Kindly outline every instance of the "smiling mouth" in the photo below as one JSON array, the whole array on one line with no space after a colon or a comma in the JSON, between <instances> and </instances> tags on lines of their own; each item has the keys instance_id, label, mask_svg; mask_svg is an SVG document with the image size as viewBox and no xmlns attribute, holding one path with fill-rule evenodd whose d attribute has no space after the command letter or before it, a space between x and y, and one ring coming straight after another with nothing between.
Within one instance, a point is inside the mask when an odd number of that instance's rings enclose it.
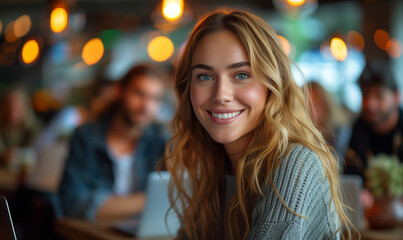
<instances>
[{"instance_id":1,"label":"smiling mouth","mask_svg":"<svg viewBox=\"0 0 403 240\"><path fill-rule=\"evenodd\" d=\"M242 110L238 110L240 111L232 112L228 112L222 113L212 112L208 111L212 117L219 119L231 119L236 117L242 113L244 111Z\"/></svg>"}]
</instances>

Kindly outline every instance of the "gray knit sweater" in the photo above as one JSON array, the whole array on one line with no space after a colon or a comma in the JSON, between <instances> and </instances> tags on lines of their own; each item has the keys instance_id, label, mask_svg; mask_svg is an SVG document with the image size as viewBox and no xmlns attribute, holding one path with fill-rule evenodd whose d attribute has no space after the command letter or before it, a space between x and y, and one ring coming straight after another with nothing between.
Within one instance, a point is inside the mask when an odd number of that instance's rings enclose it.
<instances>
[{"instance_id":1,"label":"gray knit sweater","mask_svg":"<svg viewBox=\"0 0 403 240\"><path fill-rule=\"evenodd\" d=\"M324 174L322 164L319 158L314 152L303 146L299 145L292 148L290 152L277 171L273 176L273 182L282 198L288 207L295 212L310 219L301 218L292 213L284 206L269 183L264 189L265 197L258 197L256 206L253 211L251 229L247 239L251 240L274 239L305 239L309 240L324 239L340 239L340 234L334 235L338 226L338 218L333 204L329 207L331 195L329 183Z\"/></svg>"}]
</instances>

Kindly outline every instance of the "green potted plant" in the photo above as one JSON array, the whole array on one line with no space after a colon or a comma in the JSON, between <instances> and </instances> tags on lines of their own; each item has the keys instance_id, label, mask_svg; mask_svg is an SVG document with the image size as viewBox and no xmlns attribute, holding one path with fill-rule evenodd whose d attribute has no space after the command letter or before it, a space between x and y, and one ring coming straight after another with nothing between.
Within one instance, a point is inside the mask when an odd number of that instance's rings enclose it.
<instances>
[{"instance_id":1,"label":"green potted plant","mask_svg":"<svg viewBox=\"0 0 403 240\"><path fill-rule=\"evenodd\" d=\"M366 210L366 216L372 228L393 228L399 225L399 224L403 219L403 206L401 202L401 199L403 195L403 164L399 162L398 156L390 155L380 154L370 159L369 162L368 167L365 172L366 181L365 182L366 188L371 192L374 197L374 204L370 208Z\"/></svg>"}]
</instances>

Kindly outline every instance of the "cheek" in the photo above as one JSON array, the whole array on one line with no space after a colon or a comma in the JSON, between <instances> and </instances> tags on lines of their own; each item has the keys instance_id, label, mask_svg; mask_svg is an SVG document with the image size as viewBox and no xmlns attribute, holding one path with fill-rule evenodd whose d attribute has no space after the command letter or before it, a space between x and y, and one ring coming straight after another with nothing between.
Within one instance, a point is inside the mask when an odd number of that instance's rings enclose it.
<instances>
[{"instance_id":1,"label":"cheek","mask_svg":"<svg viewBox=\"0 0 403 240\"><path fill-rule=\"evenodd\" d=\"M138 108L138 107L140 103L140 98L133 94L131 96L130 94L126 96L125 102L126 102L125 104L129 109L133 109Z\"/></svg>"},{"instance_id":2,"label":"cheek","mask_svg":"<svg viewBox=\"0 0 403 240\"><path fill-rule=\"evenodd\" d=\"M207 93L202 89L197 87L191 86L190 91L190 98L193 109L197 115L198 108L200 108L208 99Z\"/></svg>"},{"instance_id":3,"label":"cheek","mask_svg":"<svg viewBox=\"0 0 403 240\"><path fill-rule=\"evenodd\" d=\"M383 99L382 98L381 105L383 109L388 109L394 106L395 105L394 102L393 98L389 97L387 97Z\"/></svg>"},{"instance_id":4,"label":"cheek","mask_svg":"<svg viewBox=\"0 0 403 240\"><path fill-rule=\"evenodd\" d=\"M260 112L264 107L266 103L268 94L268 89L263 86L264 85L258 84L257 84L241 89L240 90L241 101L246 105L250 106L250 107L254 108L255 111L259 111Z\"/></svg>"}]
</instances>

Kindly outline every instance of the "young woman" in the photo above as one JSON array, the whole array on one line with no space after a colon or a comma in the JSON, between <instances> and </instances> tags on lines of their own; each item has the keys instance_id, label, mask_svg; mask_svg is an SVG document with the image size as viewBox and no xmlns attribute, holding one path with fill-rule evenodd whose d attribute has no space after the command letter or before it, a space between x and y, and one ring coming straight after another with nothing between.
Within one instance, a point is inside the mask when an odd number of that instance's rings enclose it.
<instances>
[{"instance_id":1,"label":"young woman","mask_svg":"<svg viewBox=\"0 0 403 240\"><path fill-rule=\"evenodd\" d=\"M340 237L341 225L350 223L343 210L343 205L339 195L337 164L324 140L314 126L309 116L305 96L293 80L290 68L291 60L286 56L274 31L263 20L247 12L235 10L218 10L203 18L194 28L181 55L176 74L176 92L179 102L179 107L172 123L174 134L166 150L166 157L162 162L171 173L170 195L173 207L183 223L183 227L179 232L179 239L335 239Z\"/></svg>"}]
</instances>

